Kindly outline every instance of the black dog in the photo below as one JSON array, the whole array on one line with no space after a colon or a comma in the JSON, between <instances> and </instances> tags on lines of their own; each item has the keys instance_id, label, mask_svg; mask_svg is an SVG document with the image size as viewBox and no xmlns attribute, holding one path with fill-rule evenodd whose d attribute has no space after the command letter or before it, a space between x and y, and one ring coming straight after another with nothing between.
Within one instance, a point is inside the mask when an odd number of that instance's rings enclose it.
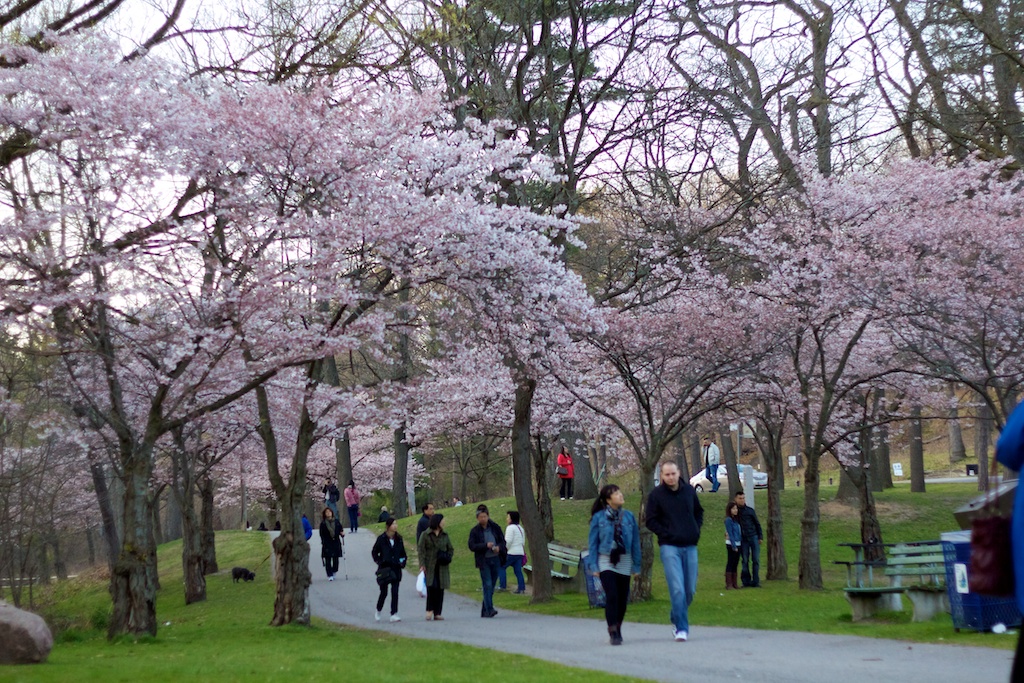
<instances>
[{"instance_id":1,"label":"black dog","mask_svg":"<svg viewBox=\"0 0 1024 683\"><path fill-rule=\"evenodd\" d=\"M232 576L233 582L237 582L241 579L247 582L252 582L255 578L255 573L248 570L248 569L241 567L234 567L232 570Z\"/></svg>"}]
</instances>

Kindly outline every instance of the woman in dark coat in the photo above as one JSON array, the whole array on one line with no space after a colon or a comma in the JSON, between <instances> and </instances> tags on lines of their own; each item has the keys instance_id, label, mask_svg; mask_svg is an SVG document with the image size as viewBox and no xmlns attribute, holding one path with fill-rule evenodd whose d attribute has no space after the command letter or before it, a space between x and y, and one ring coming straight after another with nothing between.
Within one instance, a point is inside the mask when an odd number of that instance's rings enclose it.
<instances>
[{"instance_id":1,"label":"woman in dark coat","mask_svg":"<svg viewBox=\"0 0 1024 683\"><path fill-rule=\"evenodd\" d=\"M334 581L334 576L338 573L339 559L342 554L342 539L344 531L340 523L335 517L334 512L329 508L325 508L322 513L322 520L319 527L319 532L322 545L322 558L327 573L328 581Z\"/></svg>"},{"instance_id":2,"label":"woman in dark coat","mask_svg":"<svg viewBox=\"0 0 1024 683\"><path fill-rule=\"evenodd\" d=\"M428 530L419 537L418 550L420 571L424 572L427 587L426 606L426 621L443 620L442 614L444 590L450 587L450 563L454 549L449 537L444 530L444 516L436 512L430 519ZM442 563L438 561L438 553L448 553L448 562Z\"/></svg>"},{"instance_id":3,"label":"woman in dark coat","mask_svg":"<svg viewBox=\"0 0 1024 683\"><path fill-rule=\"evenodd\" d=\"M377 573L380 590L375 613L375 619L379 622L389 586L391 589L391 611L390 622L397 622L401 620L398 614L398 592L403 570L407 561L407 557L402 536L397 533L397 520L389 517L385 524L385 531L377 538L372 550L371 555L378 568Z\"/></svg>"}]
</instances>

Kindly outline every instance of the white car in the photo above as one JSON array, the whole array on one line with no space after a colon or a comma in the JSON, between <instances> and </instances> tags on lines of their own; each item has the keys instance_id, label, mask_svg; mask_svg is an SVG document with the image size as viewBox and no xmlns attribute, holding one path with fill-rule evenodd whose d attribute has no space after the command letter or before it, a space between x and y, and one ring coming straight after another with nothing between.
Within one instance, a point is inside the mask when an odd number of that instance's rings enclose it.
<instances>
[{"instance_id":1,"label":"white car","mask_svg":"<svg viewBox=\"0 0 1024 683\"><path fill-rule=\"evenodd\" d=\"M706 470L704 468L690 479L690 484L697 492L710 491L712 488L712 484L706 476ZM754 469L753 473L754 489L767 488L768 484L768 474ZM728 470L726 464L719 464L717 472L717 478L721 487L723 486L728 488ZM740 479L741 485L745 482L746 470L753 470L751 465L739 464L740 472Z\"/></svg>"}]
</instances>

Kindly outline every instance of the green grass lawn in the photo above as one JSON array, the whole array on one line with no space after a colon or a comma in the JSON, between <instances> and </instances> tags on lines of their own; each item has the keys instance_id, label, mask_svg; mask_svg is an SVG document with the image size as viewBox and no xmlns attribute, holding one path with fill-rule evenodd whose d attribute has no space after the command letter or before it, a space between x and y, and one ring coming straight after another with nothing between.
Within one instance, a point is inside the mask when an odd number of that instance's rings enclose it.
<instances>
[{"instance_id":1,"label":"green grass lawn","mask_svg":"<svg viewBox=\"0 0 1024 683\"><path fill-rule=\"evenodd\" d=\"M707 513L699 550L700 565L697 596L689 614L692 624L866 636L924 642L978 645L1010 649L1016 646L1016 637L954 630L949 615L942 615L928 623L912 623L910 601L904 597L904 611L853 624L850 608L844 597L845 568L832 561L853 559L851 551L836 544L859 541L858 510L833 502L836 486L822 488L820 542L825 589L820 591L803 591L798 588L799 521L803 504L803 489L791 488L783 492L784 530L790 579L786 581L763 581L763 589L724 592L724 510L727 497L719 494L700 494ZM974 484L929 485L926 494L913 494L904 486L876 495L885 542L939 539L940 532L958 529L951 511L978 494ZM466 545L469 531L475 522L475 504L444 510L446 526L457 552L452 568L453 591L469 597L479 597L479 576ZM559 595L551 603L531 605L528 596L496 593L495 607L603 619L603 611L590 609L585 594ZM591 501L557 501L553 501L557 542L579 548L585 548ZM654 600L629 606L627 620L652 623L668 623L669 603L659 559L654 566ZM493 520L505 525L505 511L516 506L512 497L488 501ZM400 521L401 534L413 537L416 518ZM767 501L763 492L756 492L759 515L764 525ZM628 508L637 509L636 493L626 495ZM508 571L510 586L516 584L512 571ZM762 551L762 573L767 559Z\"/></svg>"},{"instance_id":2,"label":"green grass lawn","mask_svg":"<svg viewBox=\"0 0 1024 683\"><path fill-rule=\"evenodd\" d=\"M159 632L156 638L122 638L110 644L103 635L111 605L104 580L96 574L56 585L40 610L57 632L56 644L46 664L32 666L0 667L0 681L48 682L53 681L163 681L208 680L249 682L295 680L364 682L423 681L427 672L448 682L479 682L481 670L500 671L502 680L526 682L549 679L610 683L624 678L564 666L527 657L448 643L403 638L380 632L338 626L317 620L312 627L270 627L274 594L267 564L262 564L253 583L232 584L229 572L234 565L253 567L269 554L266 534L227 531L217 534L218 562L226 570L208 578L208 601L185 607L181 582L180 542L160 546L159 563L163 588L158 599Z\"/></svg>"}]
</instances>

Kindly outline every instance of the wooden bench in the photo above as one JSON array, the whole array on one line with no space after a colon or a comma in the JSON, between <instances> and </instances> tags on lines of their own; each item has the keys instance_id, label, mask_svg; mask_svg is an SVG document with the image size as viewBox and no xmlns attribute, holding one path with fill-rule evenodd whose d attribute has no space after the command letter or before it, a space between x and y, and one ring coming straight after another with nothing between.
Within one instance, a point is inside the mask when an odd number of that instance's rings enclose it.
<instances>
[{"instance_id":1,"label":"wooden bench","mask_svg":"<svg viewBox=\"0 0 1024 683\"><path fill-rule=\"evenodd\" d=\"M553 593L582 592L584 586L583 581L585 577L582 565L581 551L577 549L552 543L548 543L547 547L553 581ZM527 581L531 582L533 567L531 563L523 566Z\"/></svg>"},{"instance_id":2,"label":"wooden bench","mask_svg":"<svg viewBox=\"0 0 1024 683\"><path fill-rule=\"evenodd\" d=\"M940 613L949 611L948 595L943 584L945 569L941 543L936 541L892 544L842 544L855 550L855 561L835 561L847 567L847 582L844 593L851 606L854 622L868 618L881 611L902 611L901 595L907 594L913 605L913 622L926 621ZM872 546L885 549L885 558L881 560L865 560ZM905 583L908 578L913 579L913 583Z\"/></svg>"}]
</instances>

